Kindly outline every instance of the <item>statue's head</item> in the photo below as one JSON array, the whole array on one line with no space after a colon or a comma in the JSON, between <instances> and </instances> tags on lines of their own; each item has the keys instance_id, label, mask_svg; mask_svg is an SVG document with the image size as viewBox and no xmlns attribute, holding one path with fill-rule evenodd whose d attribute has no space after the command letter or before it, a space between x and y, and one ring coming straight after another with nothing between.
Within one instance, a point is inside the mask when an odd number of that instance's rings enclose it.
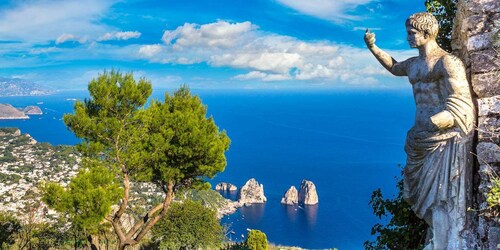
<instances>
[{"instance_id":1,"label":"statue's head","mask_svg":"<svg viewBox=\"0 0 500 250\"><path fill-rule=\"evenodd\" d=\"M436 18L432 14L425 12L420 12L412 15L407 18L406 23L406 27L408 36L407 39L411 47L420 47L426 43L430 40L435 40L438 33L439 26Z\"/></svg>"}]
</instances>

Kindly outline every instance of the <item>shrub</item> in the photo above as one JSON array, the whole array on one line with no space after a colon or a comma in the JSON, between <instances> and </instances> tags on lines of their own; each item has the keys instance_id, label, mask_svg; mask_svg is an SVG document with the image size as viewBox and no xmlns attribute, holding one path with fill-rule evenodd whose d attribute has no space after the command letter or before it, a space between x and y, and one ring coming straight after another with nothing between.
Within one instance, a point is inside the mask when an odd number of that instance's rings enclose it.
<instances>
[{"instance_id":1,"label":"shrub","mask_svg":"<svg viewBox=\"0 0 500 250\"><path fill-rule=\"evenodd\" d=\"M171 205L169 212L166 217L160 220L153 228L153 236L159 240L160 249L196 249L200 248L205 249L220 248L222 241L224 237L222 228L216 216L215 211L205 207L201 203L190 200L184 200L182 203L178 202Z\"/></svg>"},{"instance_id":2,"label":"shrub","mask_svg":"<svg viewBox=\"0 0 500 250\"><path fill-rule=\"evenodd\" d=\"M390 217L389 221L385 226L378 223L373 226L371 232L372 235L377 235L376 240L372 242L368 241L364 243L365 249L422 249L424 246L426 234L428 226L425 221L417 217L407 202L403 198L403 180L401 179L397 182L398 196L391 199L384 198L380 189L375 190L372 195L370 203L371 204L375 215L380 219L383 217Z\"/></svg>"},{"instance_id":3,"label":"shrub","mask_svg":"<svg viewBox=\"0 0 500 250\"><path fill-rule=\"evenodd\" d=\"M248 234L248 236L246 242L247 247L252 250L267 250L268 248L268 243L266 234L259 230L251 230Z\"/></svg>"},{"instance_id":4,"label":"shrub","mask_svg":"<svg viewBox=\"0 0 500 250\"><path fill-rule=\"evenodd\" d=\"M11 245L15 243L15 237L17 233L21 230L21 226L20 222L16 218L11 215L4 212L0 212L0 246L7 246Z\"/></svg>"}]
</instances>

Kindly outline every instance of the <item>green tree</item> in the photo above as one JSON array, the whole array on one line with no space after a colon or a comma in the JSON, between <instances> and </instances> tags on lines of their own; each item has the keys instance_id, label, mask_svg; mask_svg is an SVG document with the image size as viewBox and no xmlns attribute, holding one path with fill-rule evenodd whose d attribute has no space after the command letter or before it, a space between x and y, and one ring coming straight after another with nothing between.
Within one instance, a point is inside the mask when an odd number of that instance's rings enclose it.
<instances>
[{"instance_id":1,"label":"green tree","mask_svg":"<svg viewBox=\"0 0 500 250\"><path fill-rule=\"evenodd\" d=\"M142 78L136 82L131 73L123 75L119 71L103 72L89 83L90 98L82 102L76 102L74 114L64 115L65 124L84 141L77 147L84 155L100 162L110 170L119 173L117 179L121 181L124 191L118 210L112 216L111 223L119 241L119 249L138 244L146 234L161 218L165 217L177 189L201 185L206 177L211 178L217 173L224 170L226 163L224 152L229 148L229 139L224 131L220 132L212 117L207 117L205 107L197 96L192 96L187 87L182 87L172 95L166 94L164 102L153 100L149 106L144 107L152 91L150 82ZM130 180L154 183L166 193L162 203L154 205L133 227L126 231L119 222L129 204Z\"/></svg>"},{"instance_id":2,"label":"green tree","mask_svg":"<svg viewBox=\"0 0 500 250\"><path fill-rule=\"evenodd\" d=\"M453 25L453 21L455 17L456 11L456 6L457 0L426 0L425 4L427 12L431 13L435 16L438 21L440 28L440 30L436 40L440 47L449 52L452 52L451 42Z\"/></svg>"},{"instance_id":3,"label":"green tree","mask_svg":"<svg viewBox=\"0 0 500 250\"><path fill-rule=\"evenodd\" d=\"M173 203L167 216L159 221L153 228L153 238L160 240L160 249L211 249L220 248L222 242L224 238L223 230L218 220L214 211L204 206L200 203L188 199L181 202Z\"/></svg>"},{"instance_id":4,"label":"green tree","mask_svg":"<svg viewBox=\"0 0 500 250\"><path fill-rule=\"evenodd\" d=\"M18 219L17 219L13 216L4 212L0 212L0 247L5 248L15 243L16 234L21 230L21 224Z\"/></svg>"},{"instance_id":5,"label":"green tree","mask_svg":"<svg viewBox=\"0 0 500 250\"><path fill-rule=\"evenodd\" d=\"M373 226L371 232L372 235L377 235L376 240L372 242L368 241L364 242L365 249L423 249L425 242L426 233L428 226L425 221L417 217L407 202L403 199L403 181L402 179L397 182L398 193L397 197L390 199L386 199L384 198L380 189L375 190L372 195L370 203L371 204L375 215L379 218L390 216L390 221L385 225L380 224L378 223Z\"/></svg>"},{"instance_id":6,"label":"green tree","mask_svg":"<svg viewBox=\"0 0 500 250\"><path fill-rule=\"evenodd\" d=\"M62 187L59 183L45 183L42 187L43 196L42 199L48 206L67 216L74 230L87 236L92 249L99 249L99 243L97 235L99 226L111 211L111 205L117 203L123 195L123 191L116 179L114 172L110 172L107 168L98 164L98 162L87 160L84 162L83 167L76 176L72 179L67 188Z\"/></svg>"},{"instance_id":7,"label":"green tree","mask_svg":"<svg viewBox=\"0 0 500 250\"><path fill-rule=\"evenodd\" d=\"M247 247L251 250L267 250L268 248L268 243L266 234L259 230L250 230L247 237L246 242Z\"/></svg>"}]
</instances>

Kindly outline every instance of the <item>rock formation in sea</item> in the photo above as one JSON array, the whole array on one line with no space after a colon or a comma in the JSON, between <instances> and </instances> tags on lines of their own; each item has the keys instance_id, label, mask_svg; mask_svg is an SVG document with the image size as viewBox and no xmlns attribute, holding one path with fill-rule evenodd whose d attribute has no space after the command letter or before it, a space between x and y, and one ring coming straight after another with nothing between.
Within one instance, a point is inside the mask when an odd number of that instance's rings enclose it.
<instances>
[{"instance_id":1,"label":"rock formation in sea","mask_svg":"<svg viewBox=\"0 0 500 250\"><path fill-rule=\"evenodd\" d=\"M27 107L23 109L24 113L27 115L42 115L43 113L41 109L37 106L27 106Z\"/></svg>"},{"instance_id":2,"label":"rock formation in sea","mask_svg":"<svg viewBox=\"0 0 500 250\"><path fill-rule=\"evenodd\" d=\"M249 205L256 203L264 203L268 200L267 199L264 194L264 189L263 185L258 183L253 177L252 179L248 180L245 185L241 187L239 191L237 196L237 200L239 204L248 206Z\"/></svg>"},{"instance_id":3,"label":"rock formation in sea","mask_svg":"<svg viewBox=\"0 0 500 250\"><path fill-rule=\"evenodd\" d=\"M215 190L220 191L237 191L237 186L234 185L230 183L223 182L216 184Z\"/></svg>"},{"instance_id":4,"label":"rock formation in sea","mask_svg":"<svg viewBox=\"0 0 500 250\"><path fill-rule=\"evenodd\" d=\"M28 119L29 117L23 112L17 109L11 105L9 104L0 104L0 119Z\"/></svg>"},{"instance_id":5,"label":"rock formation in sea","mask_svg":"<svg viewBox=\"0 0 500 250\"><path fill-rule=\"evenodd\" d=\"M0 104L0 119L28 119L30 118L26 115L39 115L43 114L41 110L38 106L28 106L24 109L20 109L16 108L9 104Z\"/></svg>"},{"instance_id":6,"label":"rock formation in sea","mask_svg":"<svg viewBox=\"0 0 500 250\"><path fill-rule=\"evenodd\" d=\"M298 196L298 203L306 205L314 205L318 203L318 196L316 190L316 188L313 182L307 180L303 180L300 186L300 188Z\"/></svg>"},{"instance_id":7,"label":"rock formation in sea","mask_svg":"<svg viewBox=\"0 0 500 250\"><path fill-rule=\"evenodd\" d=\"M298 192L295 186L291 186L286 192L281 200L282 205L283 204L290 205L294 205L298 203Z\"/></svg>"}]
</instances>

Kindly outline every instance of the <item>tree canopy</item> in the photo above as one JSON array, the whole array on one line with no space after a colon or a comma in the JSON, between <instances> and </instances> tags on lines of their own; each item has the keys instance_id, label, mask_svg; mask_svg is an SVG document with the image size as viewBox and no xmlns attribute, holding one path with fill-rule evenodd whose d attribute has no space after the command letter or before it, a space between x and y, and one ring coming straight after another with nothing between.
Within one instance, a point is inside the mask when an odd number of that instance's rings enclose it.
<instances>
[{"instance_id":1,"label":"tree canopy","mask_svg":"<svg viewBox=\"0 0 500 250\"><path fill-rule=\"evenodd\" d=\"M427 12L431 13L435 16L438 21L440 29L436 40L440 47L449 52L452 52L451 42L453 25L453 21L455 17L456 13L456 6L457 0L426 0L425 4Z\"/></svg>"},{"instance_id":2,"label":"tree canopy","mask_svg":"<svg viewBox=\"0 0 500 250\"><path fill-rule=\"evenodd\" d=\"M250 230L247 237L246 243L245 243L248 248L252 250L267 250L268 248L268 243L266 234L259 230Z\"/></svg>"},{"instance_id":3,"label":"tree canopy","mask_svg":"<svg viewBox=\"0 0 500 250\"><path fill-rule=\"evenodd\" d=\"M220 248L222 242L224 238L223 229L218 220L214 211L204 206L200 203L188 199L181 202L174 203L166 217L159 221L153 228L153 238L159 240L161 249L211 249Z\"/></svg>"},{"instance_id":4,"label":"tree canopy","mask_svg":"<svg viewBox=\"0 0 500 250\"><path fill-rule=\"evenodd\" d=\"M91 234L96 233L99 225L111 211L111 205L116 204L123 195L123 190L116 178L114 173L109 171L106 167L99 165L90 165L95 163L87 162L75 177L72 179L67 188L62 187L59 183L47 183L42 187L43 195L42 200L48 205L64 215L67 215L72 225L76 230Z\"/></svg>"},{"instance_id":5,"label":"tree canopy","mask_svg":"<svg viewBox=\"0 0 500 250\"><path fill-rule=\"evenodd\" d=\"M15 237L17 233L21 230L21 224L18 219L17 219L13 216L4 212L0 212L0 246L1 248L6 247L6 248L10 245L15 243Z\"/></svg>"}]
</instances>

